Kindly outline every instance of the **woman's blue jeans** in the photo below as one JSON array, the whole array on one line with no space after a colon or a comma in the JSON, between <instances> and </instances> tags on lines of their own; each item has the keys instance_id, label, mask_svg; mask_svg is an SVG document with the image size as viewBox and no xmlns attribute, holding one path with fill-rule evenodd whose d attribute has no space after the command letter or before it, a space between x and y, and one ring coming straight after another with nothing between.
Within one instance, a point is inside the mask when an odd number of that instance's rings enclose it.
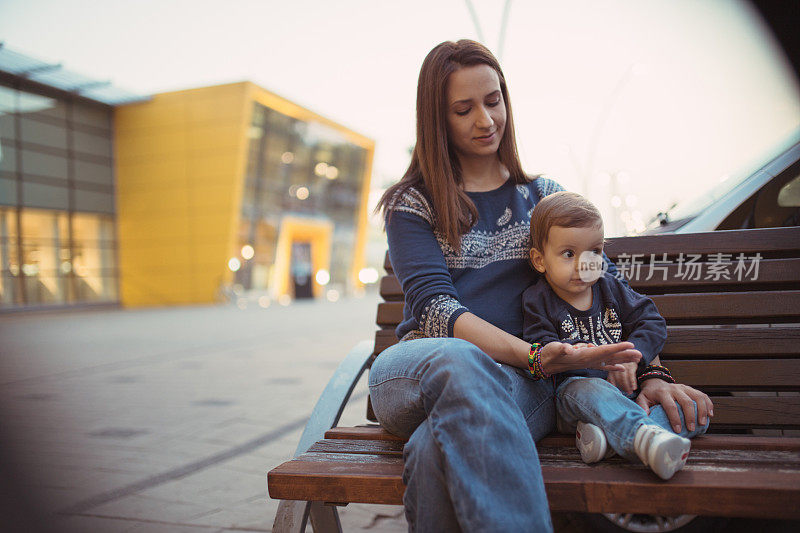
<instances>
[{"instance_id":1,"label":"woman's blue jeans","mask_svg":"<svg viewBox=\"0 0 800 533\"><path fill-rule=\"evenodd\" d=\"M520 370L497 363L473 344L459 339L432 338L401 342L382 352L371 366L369 382L372 405L377 418L388 431L409 439L404 449L405 467L403 477L406 487L404 503L410 530L422 532L485 531L553 531L535 442L555 428L554 388L550 381L532 381Z\"/></svg>"}]
</instances>

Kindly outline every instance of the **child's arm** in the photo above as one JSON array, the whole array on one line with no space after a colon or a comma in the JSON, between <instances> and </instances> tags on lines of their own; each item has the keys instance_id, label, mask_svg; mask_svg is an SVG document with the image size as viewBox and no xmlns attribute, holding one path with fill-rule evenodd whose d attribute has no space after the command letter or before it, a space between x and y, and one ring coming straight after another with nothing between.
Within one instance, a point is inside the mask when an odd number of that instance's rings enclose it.
<instances>
[{"instance_id":1,"label":"child's arm","mask_svg":"<svg viewBox=\"0 0 800 533\"><path fill-rule=\"evenodd\" d=\"M611 284L620 312L620 319L622 327L622 338L632 343L642 353L642 359L639 364L644 365L650 364L660 353L666 341L667 335L666 323L651 299L638 293L622 284L614 278L604 277Z\"/></svg>"}]
</instances>

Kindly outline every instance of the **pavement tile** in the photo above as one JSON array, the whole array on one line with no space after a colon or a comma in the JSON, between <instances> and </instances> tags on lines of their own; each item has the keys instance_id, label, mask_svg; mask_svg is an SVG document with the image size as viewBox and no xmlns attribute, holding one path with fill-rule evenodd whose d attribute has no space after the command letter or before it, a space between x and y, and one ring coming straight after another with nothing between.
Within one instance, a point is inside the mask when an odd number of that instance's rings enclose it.
<instances>
[{"instance_id":1,"label":"pavement tile","mask_svg":"<svg viewBox=\"0 0 800 533\"><path fill-rule=\"evenodd\" d=\"M206 507L190 503L173 501L136 495L132 495L114 501L91 508L84 513L99 516L128 518L133 519L180 523L189 518L205 511Z\"/></svg>"},{"instance_id":2,"label":"pavement tile","mask_svg":"<svg viewBox=\"0 0 800 533\"><path fill-rule=\"evenodd\" d=\"M98 517L94 516L56 516L51 520L49 525L60 533L128 533L140 523L126 519Z\"/></svg>"},{"instance_id":3,"label":"pavement tile","mask_svg":"<svg viewBox=\"0 0 800 533\"><path fill-rule=\"evenodd\" d=\"M240 528L263 531L269 531L272 527L277 506L273 512L266 506L263 497L258 497L238 504L190 518L186 523L232 528Z\"/></svg>"}]
</instances>

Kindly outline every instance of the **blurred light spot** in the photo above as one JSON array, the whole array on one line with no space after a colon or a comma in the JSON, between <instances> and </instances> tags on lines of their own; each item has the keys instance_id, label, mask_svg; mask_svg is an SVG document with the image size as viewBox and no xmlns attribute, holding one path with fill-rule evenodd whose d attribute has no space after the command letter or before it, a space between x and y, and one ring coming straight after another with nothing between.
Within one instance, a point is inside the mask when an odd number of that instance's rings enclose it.
<instances>
[{"instance_id":1,"label":"blurred light spot","mask_svg":"<svg viewBox=\"0 0 800 533\"><path fill-rule=\"evenodd\" d=\"M616 195L611 198L611 205L615 208L619 208L622 204L622 199L618 196Z\"/></svg>"},{"instance_id":2,"label":"blurred light spot","mask_svg":"<svg viewBox=\"0 0 800 533\"><path fill-rule=\"evenodd\" d=\"M727 174L722 174L724 175L720 176L719 181L721 183L726 181L731 177Z\"/></svg>"},{"instance_id":3,"label":"blurred light spot","mask_svg":"<svg viewBox=\"0 0 800 533\"><path fill-rule=\"evenodd\" d=\"M332 180L336 179L339 175L339 171L338 170L335 166L328 166L327 171L326 169L325 175L328 179Z\"/></svg>"},{"instance_id":4,"label":"blurred light spot","mask_svg":"<svg viewBox=\"0 0 800 533\"><path fill-rule=\"evenodd\" d=\"M322 177L326 176L326 174L328 167L327 163L323 162L319 162L315 167L315 174L318 176Z\"/></svg>"},{"instance_id":5,"label":"blurred light spot","mask_svg":"<svg viewBox=\"0 0 800 533\"><path fill-rule=\"evenodd\" d=\"M315 279L318 284L323 286L328 284L330 280L330 275L328 271L324 269L320 269L315 275Z\"/></svg>"},{"instance_id":6,"label":"blurred light spot","mask_svg":"<svg viewBox=\"0 0 800 533\"><path fill-rule=\"evenodd\" d=\"M378 280L379 276L377 270L371 267L367 267L360 270L358 276L359 281L365 284L369 284L374 283Z\"/></svg>"},{"instance_id":7,"label":"blurred light spot","mask_svg":"<svg viewBox=\"0 0 800 533\"><path fill-rule=\"evenodd\" d=\"M236 304L238 308L243 310L247 308L247 303L248 303L246 298L241 298L237 299L237 304Z\"/></svg>"},{"instance_id":8,"label":"blurred light spot","mask_svg":"<svg viewBox=\"0 0 800 533\"><path fill-rule=\"evenodd\" d=\"M34 264L23 264L22 269L23 273L27 276L34 276L39 273L38 265Z\"/></svg>"},{"instance_id":9,"label":"blurred light spot","mask_svg":"<svg viewBox=\"0 0 800 533\"><path fill-rule=\"evenodd\" d=\"M297 189L296 194L297 198L301 200L306 200L309 196L309 192L308 188L302 186Z\"/></svg>"},{"instance_id":10,"label":"blurred light spot","mask_svg":"<svg viewBox=\"0 0 800 533\"><path fill-rule=\"evenodd\" d=\"M331 289L327 291L326 296L327 300L331 302L335 302L339 300L340 296L339 292L335 289Z\"/></svg>"},{"instance_id":11,"label":"blurred light spot","mask_svg":"<svg viewBox=\"0 0 800 533\"><path fill-rule=\"evenodd\" d=\"M9 270L12 275L15 276L19 275L19 269L18 265L14 264L12 264L9 266Z\"/></svg>"},{"instance_id":12,"label":"blurred light spot","mask_svg":"<svg viewBox=\"0 0 800 533\"><path fill-rule=\"evenodd\" d=\"M271 305L271 301L269 297L265 295L263 296L262 296L258 299L258 303L261 308L267 308Z\"/></svg>"},{"instance_id":13,"label":"blurred light spot","mask_svg":"<svg viewBox=\"0 0 800 533\"><path fill-rule=\"evenodd\" d=\"M299 186L295 184L294 184L290 186L288 191L290 196L295 197Z\"/></svg>"},{"instance_id":14,"label":"blurred light spot","mask_svg":"<svg viewBox=\"0 0 800 533\"><path fill-rule=\"evenodd\" d=\"M249 244L242 247L241 252L242 257L246 260L251 260L254 256L254 248L250 245Z\"/></svg>"},{"instance_id":15,"label":"blurred light spot","mask_svg":"<svg viewBox=\"0 0 800 533\"><path fill-rule=\"evenodd\" d=\"M228 267L231 271L236 272L240 269L241 265L241 263L238 258L233 257L235 258L230 258L228 262Z\"/></svg>"},{"instance_id":16,"label":"blurred light spot","mask_svg":"<svg viewBox=\"0 0 800 533\"><path fill-rule=\"evenodd\" d=\"M261 138L262 134L263 136L263 131L260 127L256 126L251 126L248 131L248 138L252 139L256 139Z\"/></svg>"},{"instance_id":17,"label":"blurred light spot","mask_svg":"<svg viewBox=\"0 0 800 533\"><path fill-rule=\"evenodd\" d=\"M70 262L66 261L63 261L60 266L60 270L62 273L67 274L72 270L72 266Z\"/></svg>"},{"instance_id":18,"label":"blurred light spot","mask_svg":"<svg viewBox=\"0 0 800 533\"><path fill-rule=\"evenodd\" d=\"M286 151L288 152L284 152L281 156L281 161L285 164L291 164L294 160L294 155L292 152Z\"/></svg>"},{"instance_id":19,"label":"blurred light spot","mask_svg":"<svg viewBox=\"0 0 800 533\"><path fill-rule=\"evenodd\" d=\"M287 306L291 304L292 298L288 294L284 294L278 297L278 303L282 306Z\"/></svg>"}]
</instances>

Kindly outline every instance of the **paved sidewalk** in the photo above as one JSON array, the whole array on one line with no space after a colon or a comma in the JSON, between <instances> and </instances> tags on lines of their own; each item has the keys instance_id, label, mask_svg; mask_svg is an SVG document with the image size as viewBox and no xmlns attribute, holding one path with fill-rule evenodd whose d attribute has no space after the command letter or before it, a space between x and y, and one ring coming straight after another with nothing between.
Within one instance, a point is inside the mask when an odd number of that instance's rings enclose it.
<instances>
[{"instance_id":1,"label":"paved sidewalk","mask_svg":"<svg viewBox=\"0 0 800 533\"><path fill-rule=\"evenodd\" d=\"M169 532L270 531L278 502L266 498L265 471L291 457L309 412L336 366L354 343L373 336L376 296L335 302L303 302L267 308L206 307L0 315L0 426L4 459L11 458L22 479L21 490L35 495L36 515L59 532ZM407 528L401 507L351 505L339 511L346 531L406 532ZM366 385L362 381L344 415L342 424L364 423ZM0 500L0 518L7 511Z\"/></svg>"}]
</instances>

